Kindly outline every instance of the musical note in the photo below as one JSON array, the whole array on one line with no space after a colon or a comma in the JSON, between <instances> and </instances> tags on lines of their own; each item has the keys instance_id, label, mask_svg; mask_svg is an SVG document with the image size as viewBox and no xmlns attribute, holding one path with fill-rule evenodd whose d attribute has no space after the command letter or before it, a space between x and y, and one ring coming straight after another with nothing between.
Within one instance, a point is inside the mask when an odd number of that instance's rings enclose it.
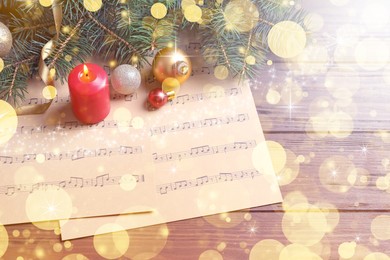
<instances>
[{"instance_id":1,"label":"musical note","mask_svg":"<svg viewBox=\"0 0 390 260\"><path fill-rule=\"evenodd\" d=\"M224 125L232 123L241 123L249 120L249 114L238 114L233 116L216 117L193 121L188 121L171 125L167 125L150 128L150 132L151 136L156 135L167 133L177 132L187 130L199 128L210 127L221 125Z\"/></svg>"},{"instance_id":2,"label":"musical note","mask_svg":"<svg viewBox=\"0 0 390 260\"><path fill-rule=\"evenodd\" d=\"M170 161L179 160L202 156L215 154L220 153L225 153L252 148L256 145L256 140L251 140L249 141L237 142L216 146L202 145L204 146L193 147L186 151L182 151L174 153L162 154L152 153L153 162L158 163Z\"/></svg>"},{"instance_id":3,"label":"musical note","mask_svg":"<svg viewBox=\"0 0 390 260\"><path fill-rule=\"evenodd\" d=\"M127 155L140 154L143 152L142 147L138 146L121 146L117 148L107 148L87 149L81 148L77 150L60 152L55 154L51 152L45 153L41 153L47 161L58 160L69 160L69 159L73 161L80 160L87 158L102 157L109 157L113 155ZM4 164L23 163L33 162L36 160L37 154L28 154L9 156L0 156L0 163Z\"/></svg>"},{"instance_id":4,"label":"musical note","mask_svg":"<svg viewBox=\"0 0 390 260\"><path fill-rule=\"evenodd\" d=\"M120 181L123 176L115 176L111 177L108 173L94 177L90 178L86 178L73 176L66 180L55 181L34 183L35 184L28 184L8 185L0 186L0 195L12 196L18 193L32 193L36 191L45 191L51 189L79 189L88 188L101 187L109 185L120 185ZM145 175L133 175L136 182L139 183L145 183Z\"/></svg>"},{"instance_id":5,"label":"musical note","mask_svg":"<svg viewBox=\"0 0 390 260\"><path fill-rule=\"evenodd\" d=\"M198 187L206 185L226 182L237 181L245 179L253 178L261 176L261 173L255 169L250 169L246 170L233 172L228 172L220 173L216 175L208 176L207 175L199 177L192 179L176 181L171 183L166 183L156 186L156 190L160 195L164 195L170 192L185 189Z\"/></svg>"},{"instance_id":6,"label":"musical note","mask_svg":"<svg viewBox=\"0 0 390 260\"><path fill-rule=\"evenodd\" d=\"M14 160L14 158L10 156L0 156L0 162L4 164L13 164Z\"/></svg>"},{"instance_id":7,"label":"musical note","mask_svg":"<svg viewBox=\"0 0 390 260\"><path fill-rule=\"evenodd\" d=\"M120 99L125 100L123 101L129 102L134 101L138 99L138 97L137 93L130 94L126 95L115 93L111 96L111 99L115 100Z\"/></svg>"},{"instance_id":8,"label":"musical note","mask_svg":"<svg viewBox=\"0 0 390 260\"><path fill-rule=\"evenodd\" d=\"M22 126L18 127L17 132L20 134L27 134L31 135L36 134L53 132L61 132L73 130L89 130L109 128L118 128L118 125L124 125L119 123L123 123L122 121L110 120L105 120L107 121L102 121L98 123L90 125L86 125L81 123L77 121L65 121L64 123L56 125L52 125L30 126ZM128 123L127 126L132 127L131 123Z\"/></svg>"},{"instance_id":9,"label":"musical note","mask_svg":"<svg viewBox=\"0 0 390 260\"><path fill-rule=\"evenodd\" d=\"M190 94L180 95L170 102L171 105L183 105L189 102L197 102L201 100L207 100L221 98L228 96L236 96L242 94L241 88L235 87L231 88L225 89L221 89L221 91L213 92Z\"/></svg>"}]
</instances>

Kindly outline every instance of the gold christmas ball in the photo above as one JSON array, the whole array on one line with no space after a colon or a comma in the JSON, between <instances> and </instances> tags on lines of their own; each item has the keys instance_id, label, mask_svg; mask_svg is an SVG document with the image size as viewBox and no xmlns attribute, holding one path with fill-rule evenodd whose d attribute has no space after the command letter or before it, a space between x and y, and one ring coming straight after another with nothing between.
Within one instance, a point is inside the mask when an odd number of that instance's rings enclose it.
<instances>
[{"instance_id":1,"label":"gold christmas ball","mask_svg":"<svg viewBox=\"0 0 390 260\"><path fill-rule=\"evenodd\" d=\"M3 57L7 55L11 49L12 45L12 36L10 31L7 26L0 22L0 57Z\"/></svg>"},{"instance_id":2,"label":"gold christmas ball","mask_svg":"<svg viewBox=\"0 0 390 260\"><path fill-rule=\"evenodd\" d=\"M161 82L168 78L175 78L182 84L188 79L191 74L192 68L191 62L189 58L182 50L173 48L164 48L157 53L154 59L152 64L153 74L158 81Z\"/></svg>"}]
</instances>

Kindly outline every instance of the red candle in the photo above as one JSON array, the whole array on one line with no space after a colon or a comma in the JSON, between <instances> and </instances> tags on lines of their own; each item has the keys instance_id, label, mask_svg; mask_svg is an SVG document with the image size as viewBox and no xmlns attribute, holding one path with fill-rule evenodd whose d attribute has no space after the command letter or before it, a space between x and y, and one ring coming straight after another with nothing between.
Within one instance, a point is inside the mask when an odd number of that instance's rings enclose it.
<instances>
[{"instance_id":1,"label":"red candle","mask_svg":"<svg viewBox=\"0 0 390 260\"><path fill-rule=\"evenodd\" d=\"M101 121L110 113L110 99L108 77L103 68L95 64L88 63L86 64L81 64L75 67L70 73L68 77L68 82L71 101L73 111L78 120L87 124L93 124Z\"/></svg>"}]
</instances>

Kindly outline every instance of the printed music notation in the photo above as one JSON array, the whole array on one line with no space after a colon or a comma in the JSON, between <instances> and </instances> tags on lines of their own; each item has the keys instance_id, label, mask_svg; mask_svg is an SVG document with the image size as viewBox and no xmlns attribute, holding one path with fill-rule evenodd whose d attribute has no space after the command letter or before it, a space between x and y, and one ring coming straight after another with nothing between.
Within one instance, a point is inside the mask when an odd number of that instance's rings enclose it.
<instances>
[{"instance_id":1,"label":"printed music notation","mask_svg":"<svg viewBox=\"0 0 390 260\"><path fill-rule=\"evenodd\" d=\"M138 98L137 93L130 94L128 95L124 95L116 93L110 95L112 100L121 99L128 102L135 100ZM25 105L36 105L43 104L48 102L48 100L44 98L31 98L26 100L22 103ZM67 96L62 96L64 97L57 96L53 99L53 103L55 104L58 103L70 103L70 97L69 95Z\"/></svg>"},{"instance_id":2,"label":"printed music notation","mask_svg":"<svg viewBox=\"0 0 390 260\"><path fill-rule=\"evenodd\" d=\"M214 73L214 68L210 66L202 66L198 67L193 67L191 72L191 76L197 75L201 75L205 74L209 75L213 73ZM154 76L150 74L151 75L148 75L144 76L144 82L148 85L152 84L156 82L156 80Z\"/></svg>"},{"instance_id":3,"label":"printed music notation","mask_svg":"<svg viewBox=\"0 0 390 260\"><path fill-rule=\"evenodd\" d=\"M256 146L256 140L251 140L249 141L237 142L216 146L211 146L207 145L195 147L191 148L190 150L173 153L164 154L160 154L154 153L152 154L154 162L157 163L186 159L202 156L211 155L221 153L225 153L252 148Z\"/></svg>"},{"instance_id":4,"label":"printed music notation","mask_svg":"<svg viewBox=\"0 0 390 260\"><path fill-rule=\"evenodd\" d=\"M116 176L112 177L108 174L103 174L93 178L71 177L66 180L46 182L41 182L33 184L28 184L8 185L0 186L0 195L4 195L11 196L17 193L32 193L35 191L45 191L51 189L61 189L77 188L81 189L87 187L101 187L109 185L120 185L122 181L122 176ZM145 175L132 175L137 183L145 182Z\"/></svg>"},{"instance_id":5,"label":"printed music notation","mask_svg":"<svg viewBox=\"0 0 390 260\"><path fill-rule=\"evenodd\" d=\"M183 180L173 182L159 185L157 185L157 192L161 195L167 194L168 192L172 192L178 190L186 189L191 188L198 187L206 185L240 180L248 178L252 178L252 179L261 175L261 173L254 169L245 170L241 171L233 172L220 173L216 175L208 176L207 175L199 177L195 179Z\"/></svg>"},{"instance_id":6,"label":"printed music notation","mask_svg":"<svg viewBox=\"0 0 390 260\"><path fill-rule=\"evenodd\" d=\"M249 114L238 114L234 116L217 117L207 118L202 120L192 121L188 121L176 124L171 125L167 125L156 127L151 128L150 132L152 136L161 134L181 131L193 129L200 128L210 127L220 125L225 125L229 124L234 123L244 122L249 120Z\"/></svg>"},{"instance_id":7,"label":"printed music notation","mask_svg":"<svg viewBox=\"0 0 390 260\"><path fill-rule=\"evenodd\" d=\"M87 158L102 157L108 157L114 155L121 155L142 154L142 147L138 146L121 146L117 148L111 148L87 149L81 149L70 151L55 153L44 153L40 154L36 153L27 154L12 156L4 156L0 155L0 164L6 164L25 163L32 162L36 161L38 155L43 155L45 161L49 161L56 160L60 161L65 160L73 160L71 161L79 160Z\"/></svg>"},{"instance_id":8,"label":"printed music notation","mask_svg":"<svg viewBox=\"0 0 390 260\"><path fill-rule=\"evenodd\" d=\"M34 134L52 132L58 132L72 130L90 130L97 129L112 128L116 128L120 125L122 127L127 126L132 127L131 121L122 121L110 120L106 120L100 122L96 124L88 125L81 123L78 121L65 121L64 123L55 125L28 126L21 126L17 128L17 133L20 134L30 134L30 135Z\"/></svg>"},{"instance_id":9,"label":"printed music notation","mask_svg":"<svg viewBox=\"0 0 390 260\"><path fill-rule=\"evenodd\" d=\"M237 87L233 87L231 88L223 89L223 91L215 91L204 93L190 94L180 95L178 96L169 103L172 105L177 105L181 104L182 105L191 102L198 102L204 100L208 100L226 97L227 96L237 96L241 94L242 94L241 88Z\"/></svg>"}]
</instances>

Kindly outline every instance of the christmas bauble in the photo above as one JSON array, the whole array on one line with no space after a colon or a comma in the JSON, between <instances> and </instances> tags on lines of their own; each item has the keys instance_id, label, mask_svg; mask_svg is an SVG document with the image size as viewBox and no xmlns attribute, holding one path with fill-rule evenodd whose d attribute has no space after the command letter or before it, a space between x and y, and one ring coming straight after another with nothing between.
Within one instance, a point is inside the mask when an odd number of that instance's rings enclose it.
<instances>
[{"instance_id":1,"label":"christmas bauble","mask_svg":"<svg viewBox=\"0 0 390 260\"><path fill-rule=\"evenodd\" d=\"M184 52L179 49L175 48L165 48L158 52L153 61L152 68L153 66L153 73L155 77L158 81L163 82L166 78L170 77L175 78L182 84L188 79L191 74L192 68L191 62L189 58Z\"/></svg>"},{"instance_id":2,"label":"christmas bauble","mask_svg":"<svg viewBox=\"0 0 390 260\"><path fill-rule=\"evenodd\" d=\"M7 26L0 22L0 57L3 57L7 55L11 49L12 45L12 36L10 31Z\"/></svg>"},{"instance_id":3,"label":"christmas bauble","mask_svg":"<svg viewBox=\"0 0 390 260\"><path fill-rule=\"evenodd\" d=\"M157 88L150 91L148 97L148 101L149 103L152 107L157 109L163 106L167 103L168 100L168 96L161 88Z\"/></svg>"},{"instance_id":4,"label":"christmas bauble","mask_svg":"<svg viewBox=\"0 0 390 260\"><path fill-rule=\"evenodd\" d=\"M132 66L127 64L123 64L114 69L111 76L111 83L114 90L121 94L122 94L126 95L134 93L140 86L141 82L141 77L140 73L136 68Z\"/></svg>"},{"instance_id":5,"label":"christmas bauble","mask_svg":"<svg viewBox=\"0 0 390 260\"><path fill-rule=\"evenodd\" d=\"M167 77L162 83L162 90L166 93L173 93L173 98L179 93L180 87L180 82L175 78Z\"/></svg>"}]
</instances>

